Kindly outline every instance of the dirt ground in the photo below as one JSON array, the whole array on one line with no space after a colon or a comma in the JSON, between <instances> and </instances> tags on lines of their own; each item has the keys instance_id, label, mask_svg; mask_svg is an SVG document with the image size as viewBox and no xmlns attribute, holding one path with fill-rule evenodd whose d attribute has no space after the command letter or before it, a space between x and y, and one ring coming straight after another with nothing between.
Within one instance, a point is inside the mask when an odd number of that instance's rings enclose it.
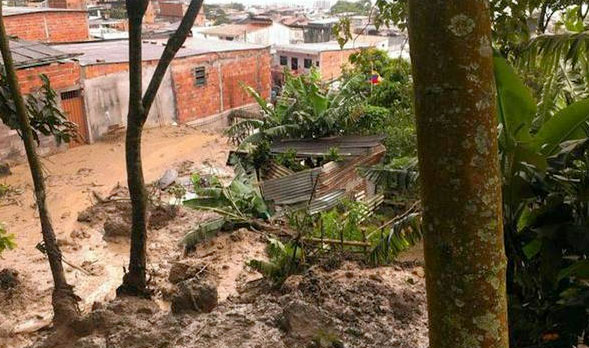
<instances>
[{"instance_id":1,"label":"dirt ground","mask_svg":"<svg viewBox=\"0 0 589 348\"><path fill-rule=\"evenodd\" d=\"M43 159L43 164L47 174L48 202L57 236L63 251L65 260L77 266L83 266L90 271L86 273L66 265L68 281L75 286L75 291L83 300L82 309L88 310L93 302L114 298L114 291L121 281L124 267L128 262L129 245L125 239L110 244L103 240L102 225L91 226L77 221L78 213L93 204L93 192L106 197L117 184L126 184L123 137L116 140L78 147ZM50 299L52 284L46 258L34 247L41 241L40 226L34 206L32 186L28 166L20 164L11 168L13 174L0 180L1 182L24 191L12 201L0 201L0 222L3 222L8 232L15 235L17 246L15 250L5 252L0 260L0 268L12 268L18 270L24 297L0 299L0 347L21 347L29 342L27 335L14 335L9 333L27 332L47 323L51 317ZM186 126L148 129L143 137L143 160L146 182L152 182L158 179L167 169L177 167L189 160L197 166L224 167L230 147L219 134L199 131ZM181 222L153 236L149 246L150 267L157 272L161 254L167 252L161 248L177 250L176 243L196 221L186 217L187 221Z\"/></svg>"},{"instance_id":2,"label":"dirt ground","mask_svg":"<svg viewBox=\"0 0 589 348\"><path fill-rule=\"evenodd\" d=\"M66 266L67 278L82 299L81 307L94 328L86 337L61 339L59 347L122 347L129 348L152 347L330 347L427 347L425 299L423 271L419 265L422 252L419 247L403 256L399 265L366 270L351 262L333 273L314 268L301 276L291 277L280 291L267 289L259 280L260 275L245 267L246 260L265 258L265 235L245 230L221 235L198 246L195 252L185 256L178 243L184 235L199 223L212 217L210 213L181 208L173 213L152 208L148 244L148 269L152 288L156 289L155 300L115 299L115 290L121 281L129 250L128 237L104 238L107 225L128 224L129 203L126 199L123 139L74 148L44 159L49 193L48 202L65 260L75 266ZM19 285L9 291L0 291L0 348L21 348L49 342L56 336L47 328L51 318L51 277L45 257L35 247L41 239L40 229L34 206L29 171L25 164L11 168L13 174L0 181L21 190L22 194L0 202L0 220L16 238L17 248L4 253L0 267L18 270ZM155 182L168 169L177 169L181 176L194 171L215 173L228 181L233 173L225 165L230 146L220 134L205 132L182 126L146 130L143 142L143 160L146 182ZM168 278L172 267L180 261L198 261L200 272L214 280L220 303L211 313L174 315L169 310L169 299L175 288ZM319 327L322 331L318 339L317 332L309 329ZM101 204L97 198L112 198Z\"/></svg>"}]
</instances>

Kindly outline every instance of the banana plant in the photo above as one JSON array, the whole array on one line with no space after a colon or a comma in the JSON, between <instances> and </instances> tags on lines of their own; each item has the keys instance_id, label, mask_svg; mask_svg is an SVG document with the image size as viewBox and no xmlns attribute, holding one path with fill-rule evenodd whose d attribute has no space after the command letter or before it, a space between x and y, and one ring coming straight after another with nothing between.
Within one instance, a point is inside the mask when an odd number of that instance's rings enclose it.
<instances>
[{"instance_id":1,"label":"banana plant","mask_svg":"<svg viewBox=\"0 0 589 348\"><path fill-rule=\"evenodd\" d=\"M261 119L247 119L237 122L225 132L233 142L243 148L249 145L256 145L263 141L269 141L279 138L316 138L341 134L356 123L351 117L352 111L366 99L352 88L356 81L354 77L338 87L324 85L317 70L313 69L308 75L294 76L286 71L284 85L280 95L277 99L276 105L272 106L253 88L249 86L242 86L256 101L260 107L261 113Z\"/></svg>"},{"instance_id":2,"label":"banana plant","mask_svg":"<svg viewBox=\"0 0 589 348\"><path fill-rule=\"evenodd\" d=\"M512 203L519 202L529 188L525 188L525 181L520 177L532 167L541 172L546 170L548 157L556 154L559 150L559 145L567 140L581 139L587 137L586 129L589 118L589 99L580 100L560 110L550 117L542 119L542 123L538 125L537 112L537 105L529 89L506 60L497 54L495 58L495 75L497 87L499 130L499 142L504 185L504 196Z\"/></svg>"}]
</instances>

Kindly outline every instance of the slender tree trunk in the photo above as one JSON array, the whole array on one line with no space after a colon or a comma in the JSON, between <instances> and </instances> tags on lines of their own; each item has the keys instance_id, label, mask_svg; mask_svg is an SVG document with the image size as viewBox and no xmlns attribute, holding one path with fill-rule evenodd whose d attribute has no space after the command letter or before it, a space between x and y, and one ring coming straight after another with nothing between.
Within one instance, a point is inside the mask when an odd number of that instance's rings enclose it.
<instances>
[{"instance_id":1,"label":"slender tree trunk","mask_svg":"<svg viewBox=\"0 0 589 348\"><path fill-rule=\"evenodd\" d=\"M503 241L501 192L497 142L496 95L493 72L493 57L489 5L488 0L409 0L409 31L414 81L417 122L418 148L423 214L430 348L508 348L508 338L505 278L506 261Z\"/></svg>"},{"instance_id":2,"label":"slender tree trunk","mask_svg":"<svg viewBox=\"0 0 589 348\"><path fill-rule=\"evenodd\" d=\"M78 304L79 298L74 294L72 286L67 283L62 263L62 255L57 243L46 201L46 189L41 164L35 149L35 143L29 121L23 97L20 91L2 15L2 7L0 1L0 49L9 86L15 103L16 113L19 121L21 137L23 141L34 186L35 196L41 224L41 231L51 270L54 283L54 288L52 296L52 303L54 311L54 323L60 325L69 323L79 318L80 314Z\"/></svg>"},{"instance_id":3,"label":"slender tree trunk","mask_svg":"<svg viewBox=\"0 0 589 348\"><path fill-rule=\"evenodd\" d=\"M131 243L129 270L124 276L123 283L117 290L117 295L130 295L147 297L150 295L147 288L146 271L147 215L148 199L145 187L141 156L141 135L150 110L168 67L188 36L202 5L203 0L192 0L178 28L168 41L144 95L142 95L142 42L141 38L142 30L142 21L149 0L127 0L126 5L129 22L129 65L130 87L129 108L126 135L126 155L127 177L132 206L132 220Z\"/></svg>"},{"instance_id":4,"label":"slender tree trunk","mask_svg":"<svg viewBox=\"0 0 589 348\"><path fill-rule=\"evenodd\" d=\"M127 119L126 142L126 160L128 184L132 207L132 220L131 243L129 270L124 276L123 283L117 290L117 294L123 294L139 296L148 296L146 285L146 251L147 229L147 210L148 198L144 183L141 155L141 138L144 122L144 109L141 101L142 97L142 43L141 38L142 20L145 9L141 5L137 6L139 1L135 1L135 6L127 6L129 21L129 66L130 86L129 107Z\"/></svg>"}]
</instances>

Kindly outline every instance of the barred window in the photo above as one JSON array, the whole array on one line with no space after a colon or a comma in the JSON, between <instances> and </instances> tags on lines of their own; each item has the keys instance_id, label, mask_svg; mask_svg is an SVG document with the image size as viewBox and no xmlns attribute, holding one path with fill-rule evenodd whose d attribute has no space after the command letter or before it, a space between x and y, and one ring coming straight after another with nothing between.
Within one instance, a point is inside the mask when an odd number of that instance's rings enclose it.
<instances>
[{"instance_id":1,"label":"barred window","mask_svg":"<svg viewBox=\"0 0 589 348\"><path fill-rule=\"evenodd\" d=\"M196 67L194 70L195 86L204 86L206 83L206 74L205 67Z\"/></svg>"}]
</instances>

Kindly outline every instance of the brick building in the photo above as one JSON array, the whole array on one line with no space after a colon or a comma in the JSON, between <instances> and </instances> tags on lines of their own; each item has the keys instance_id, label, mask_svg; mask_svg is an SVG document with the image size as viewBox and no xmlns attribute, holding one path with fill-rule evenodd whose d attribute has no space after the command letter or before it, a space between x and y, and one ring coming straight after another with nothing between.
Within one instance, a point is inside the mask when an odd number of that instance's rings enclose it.
<instances>
[{"instance_id":1,"label":"brick building","mask_svg":"<svg viewBox=\"0 0 589 348\"><path fill-rule=\"evenodd\" d=\"M6 28L7 34L23 40L39 41L49 43L56 43L78 41L84 41L89 39L88 18L87 10L75 9L49 8L41 7L37 8L33 7L5 7L3 10L3 17Z\"/></svg>"},{"instance_id":2,"label":"brick building","mask_svg":"<svg viewBox=\"0 0 589 348\"><path fill-rule=\"evenodd\" d=\"M242 83L255 87L267 98L270 93L270 65L271 57L268 47L241 43L233 43L218 41L205 41L189 37L184 46L178 53L167 71L148 119L148 124L153 125L169 124L173 122L203 124L211 122L223 123L231 110L253 105L254 101L241 87ZM89 127L89 141L97 140L111 129L125 125L128 103L128 40L93 42L61 45L53 46L60 50L73 54L83 53L77 58L81 68L85 113ZM147 85L164 48L162 39L143 43L144 78L143 82Z\"/></svg>"},{"instance_id":3,"label":"brick building","mask_svg":"<svg viewBox=\"0 0 589 348\"><path fill-rule=\"evenodd\" d=\"M47 6L51 8L72 9L81 9L85 10L86 8L86 0L47 0Z\"/></svg>"},{"instance_id":4,"label":"brick building","mask_svg":"<svg viewBox=\"0 0 589 348\"><path fill-rule=\"evenodd\" d=\"M159 17L170 20L181 20L186 12L188 7L188 2L183 1L171 0L165 1L158 1L159 9ZM206 18L204 12L204 6L202 6L195 20L194 25L195 26L201 27L205 26Z\"/></svg>"},{"instance_id":5,"label":"brick building","mask_svg":"<svg viewBox=\"0 0 589 348\"><path fill-rule=\"evenodd\" d=\"M235 109L255 107L255 102L242 87L243 83L256 88L264 98L269 98L271 85L270 67L271 59L269 47L248 44L219 41L205 41L189 37L167 71L148 118L147 126L167 125L175 122L199 125L214 124L221 126L226 124L230 112ZM70 119L78 124L81 133L86 143L98 140L113 128L118 129L125 126L128 107L129 82L128 69L128 40L62 44L49 47L41 44L29 43L31 50L46 52L46 56L40 57L32 63L23 60L28 56L21 52L18 74L22 92L29 93L41 86L40 73L46 74L60 97L62 107ZM0 125L0 161L21 158L23 154L20 140L14 131ZM162 40L143 43L143 79L146 88L164 48ZM45 154L57 148L51 138L43 139L41 153ZM12 43L13 52L17 48L17 44Z\"/></svg>"},{"instance_id":6,"label":"brick building","mask_svg":"<svg viewBox=\"0 0 589 348\"><path fill-rule=\"evenodd\" d=\"M348 63L349 56L362 48L372 46L368 43L351 43L341 48L337 42L332 41L323 43L308 43L292 45L276 46L272 64L272 75L274 84L281 85L285 68L289 70L295 75L308 73L312 67L318 69L323 80L328 81L336 79L342 75L342 67Z\"/></svg>"},{"instance_id":7,"label":"brick building","mask_svg":"<svg viewBox=\"0 0 589 348\"><path fill-rule=\"evenodd\" d=\"M81 78L79 65L71 59L73 55L46 46L38 43L19 40L10 40L10 45L21 90L25 94L30 94L43 86L39 74L46 74L50 79L52 87L56 90L60 98L62 107L72 120L80 125L80 132L83 136L86 130L82 115L76 112L80 108L76 106L82 102L80 95L80 82ZM22 142L16 131L11 130L0 122L0 160L21 158L24 154ZM43 155L57 149L53 137L41 137L39 152Z\"/></svg>"}]
</instances>

